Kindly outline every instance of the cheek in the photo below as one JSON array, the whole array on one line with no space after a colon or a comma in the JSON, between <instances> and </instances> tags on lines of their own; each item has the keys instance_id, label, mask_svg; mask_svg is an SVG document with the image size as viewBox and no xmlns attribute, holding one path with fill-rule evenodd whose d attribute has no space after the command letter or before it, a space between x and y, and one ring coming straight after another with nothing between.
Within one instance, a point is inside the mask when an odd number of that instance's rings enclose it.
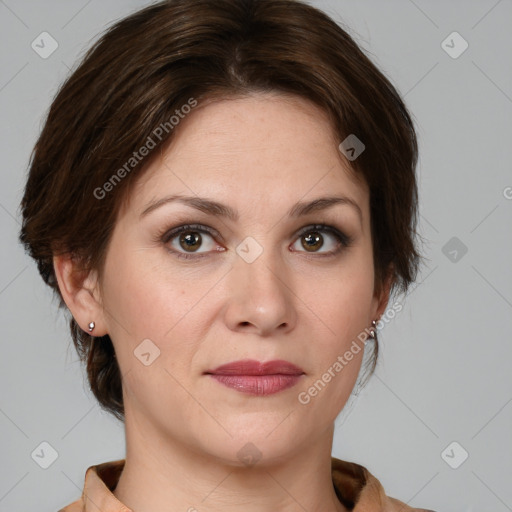
<instances>
[{"instance_id":1,"label":"cheek","mask_svg":"<svg viewBox=\"0 0 512 512\"><path fill-rule=\"evenodd\" d=\"M305 303L312 314L308 314L311 323L309 329L315 346L313 375L301 389L303 401L298 401L311 411L317 411L330 419L334 419L344 405L352 390L359 372L364 352L365 330L373 296L373 277L372 258L362 252L357 256L353 255L340 264L339 270L316 276L318 286L301 289L302 296L306 297Z\"/></svg>"},{"instance_id":2,"label":"cheek","mask_svg":"<svg viewBox=\"0 0 512 512\"><path fill-rule=\"evenodd\" d=\"M136 355L149 352L158 355L153 364L157 367L161 365L177 376L185 375L197 351L198 340L204 339L206 327L210 324L204 320L209 314L207 308L210 303L205 299L212 284L208 276L187 275L183 270L158 261L149 262L148 254L143 251L135 251L129 256L130 252L126 250L124 258L112 251L110 261L106 261L104 289L105 308L107 312L108 328L123 372L134 369L133 379L137 375L142 366ZM151 373L146 370L145 379Z\"/></svg>"},{"instance_id":3,"label":"cheek","mask_svg":"<svg viewBox=\"0 0 512 512\"><path fill-rule=\"evenodd\" d=\"M317 286L311 286L311 281L303 285L300 295L306 304L317 318L318 327L329 335L325 343L333 349L339 349L367 327L367 319L373 299L373 271L371 260L361 254L361 258L346 259L346 265L340 264L340 270L327 273L317 276Z\"/></svg>"},{"instance_id":4,"label":"cheek","mask_svg":"<svg viewBox=\"0 0 512 512\"><path fill-rule=\"evenodd\" d=\"M187 280L176 271L170 272L171 267L159 262L155 263L149 261L149 254L140 250L122 257L113 251L106 266L105 277L105 305L115 318L113 327L116 328L116 323L121 324L132 337L153 337L161 340L194 306L204 294L206 283L195 280L193 286L187 286Z\"/></svg>"}]
</instances>

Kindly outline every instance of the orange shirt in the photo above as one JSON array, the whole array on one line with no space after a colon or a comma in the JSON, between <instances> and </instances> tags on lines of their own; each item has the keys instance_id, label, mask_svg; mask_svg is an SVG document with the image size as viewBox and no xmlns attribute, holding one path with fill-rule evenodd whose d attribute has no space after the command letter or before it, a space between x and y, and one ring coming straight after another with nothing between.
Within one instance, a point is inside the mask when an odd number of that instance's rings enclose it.
<instances>
[{"instance_id":1,"label":"orange shirt","mask_svg":"<svg viewBox=\"0 0 512 512\"><path fill-rule=\"evenodd\" d=\"M396 499L386 496L383 488L379 481L363 466L331 457L332 479L338 497L345 507L354 512L434 512L424 509L415 509ZM104 512L133 512L129 508L121 503L112 493L116 486L124 466L125 458L92 466L86 470L84 488L80 499L59 510L59 512L96 512L100 510Z\"/></svg>"}]
</instances>

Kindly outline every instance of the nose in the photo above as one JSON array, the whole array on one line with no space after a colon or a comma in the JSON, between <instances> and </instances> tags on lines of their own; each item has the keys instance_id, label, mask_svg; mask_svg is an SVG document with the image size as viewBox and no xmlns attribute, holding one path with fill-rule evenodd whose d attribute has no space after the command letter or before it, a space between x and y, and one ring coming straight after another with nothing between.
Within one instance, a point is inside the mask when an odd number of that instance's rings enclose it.
<instances>
[{"instance_id":1,"label":"nose","mask_svg":"<svg viewBox=\"0 0 512 512\"><path fill-rule=\"evenodd\" d=\"M298 298L294 293L292 280L283 263L272 250L263 250L262 254L254 261L249 263L242 257L236 256L232 270L228 274L228 303L225 312L225 322L230 329L237 332L245 332L257 334L263 337L283 334L293 329L296 323L297 315L296 305Z\"/></svg>"}]
</instances>

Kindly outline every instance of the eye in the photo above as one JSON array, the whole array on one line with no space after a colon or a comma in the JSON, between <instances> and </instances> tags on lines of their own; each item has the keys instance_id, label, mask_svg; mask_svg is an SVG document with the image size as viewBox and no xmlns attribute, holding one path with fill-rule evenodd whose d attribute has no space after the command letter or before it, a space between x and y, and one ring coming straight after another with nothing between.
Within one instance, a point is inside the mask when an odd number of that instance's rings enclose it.
<instances>
[{"instance_id":1,"label":"eye","mask_svg":"<svg viewBox=\"0 0 512 512\"><path fill-rule=\"evenodd\" d=\"M198 225L184 225L167 232L162 238L162 242L167 245L167 249L178 257L187 259L190 258L200 258L205 256L197 254L207 253L213 251L224 251L225 249L217 244L214 239L216 233L206 226ZM199 249L205 249L200 252Z\"/></svg>"},{"instance_id":2,"label":"eye","mask_svg":"<svg viewBox=\"0 0 512 512\"><path fill-rule=\"evenodd\" d=\"M178 258L189 259L199 259L208 256L212 251L221 252L226 251L225 247L219 245L214 239L222 239L221 235L207 226L196 224L187 224L166 231L156 237L165 245L167 250ZM332 226L319 224L304 227L298 234L298 238L292 247L292 251L299 252L305 252L325 257L334 256L351 245L353 239Z\"/></svg>"},{"instance_id":3,"label":"eye","mask_svg":"<svg viewBox=\"0 0 512 512\"><path fill-rule=\"evenodd\" d=\"M317 224L305 228L299 233L299 237L293 246L293 250L302 252L298 244L309 253L319 253L325 256L334 255L350 245L352 241L351 238L332 226ZM319 252L323 248L328 250Z\"/></svg>"}]
</instances>

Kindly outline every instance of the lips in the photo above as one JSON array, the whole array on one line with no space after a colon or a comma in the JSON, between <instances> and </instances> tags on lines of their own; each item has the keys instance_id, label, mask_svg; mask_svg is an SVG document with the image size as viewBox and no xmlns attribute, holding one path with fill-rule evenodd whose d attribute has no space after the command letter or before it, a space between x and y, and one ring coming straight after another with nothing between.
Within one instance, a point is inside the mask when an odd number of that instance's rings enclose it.
<instances>
[{"instance_id":1,"label":"lips","mask_svg":"<svg viewBox=\"0 0 512 512\"><path fill-rule=\"evenodd\" d=\"M205 374L209 375L219 383L240 392L252 395L263 396L273 394L291 387L297 384L304 372L301 368L286 361L282 360L276 360L263 363L255 360L241 360L219 366L213 370L208 370Z\"/></svg>"},{"instance_id":2,"label":"lips","mask_svg":"<svg viewBox=\"0 0 512 512\"><path fill-rule=\"evenodd\" d=\"M301 368L291 363L284 360L275 360L262 363L258 361L246 359L225 364L211 370L206 371L207 374L220 375L242 375L251 376L274 375L301 375L305 373Z\"/></svg>"}]
</instances>

